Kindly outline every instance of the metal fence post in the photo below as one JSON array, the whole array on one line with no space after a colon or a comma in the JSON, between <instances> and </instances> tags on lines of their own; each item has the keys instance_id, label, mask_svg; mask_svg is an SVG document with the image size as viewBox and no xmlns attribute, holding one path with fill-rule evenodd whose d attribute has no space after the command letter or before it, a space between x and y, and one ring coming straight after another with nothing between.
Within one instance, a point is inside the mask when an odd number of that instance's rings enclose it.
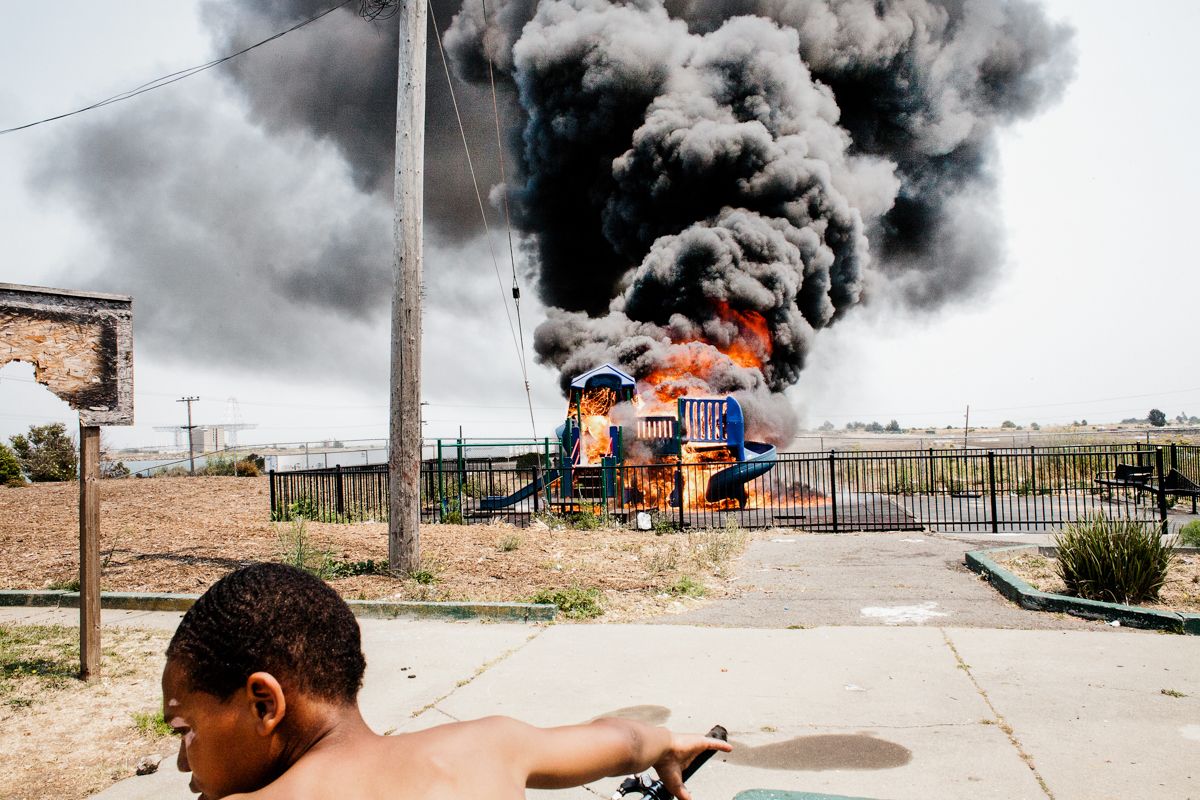
<instances>
[{"instance_id":1,"label":"metal fence post","mask_svg":"<svg viewBox=\"0 0 1200 800\"><path fill-rule=\"evenodd\" d=\"M1176 443L1172 442L1170 445L1170 466L1172 470L1178 470L1177 452Z\"/></svg>"},{"instance_id":2,"label":"metal fence post","mask_svg":"<svg viewBox=\"0 0 1200 800\"><path fill-rule=\"evenodd\" d=\"M829 458L829 481L831 501L832 529L834 534L839 532L837 500L836 471L835 459L836 457L836 451L830 451Z\"/></svg>"},{"instance_id":3,"label":"metal fence post","mask_svg":"<svg viewBox=\"0 0 1200 800\"><path fill-rule=\"evenodd\" d=\"M988 467L989 483L990 501L992 524L992 533L998 533L999 528L995 471L995 452L989 450L987 454L988 458Z\"/></svg>"},{"instance_id":4,"label":"metal fence post","mask_svg":"<svg viewBox=\"0 0 1200 800\"><path fill-rule=\"evenodd\" d=\"M683 465L682 450L680 450L680 454L677 462L676 481L676 485L678 492L678 506L679 510L678 517L678 528L681 532L684 528L684 479L682 465Z\"/></svg>"},{"instance_id":5,"label":"metal fence post","mask_svg":"<svg viewBox=\"0 0 1200 800\"><path fill-rule=\"evenodd\" d=\"M437 496L435 506L435 522L441 522L445 511L444 505L445 501L444 455L442 439L438 438L437 443L438 477Z\"/></svg>"},{"instance_id":6,"label":"metal fence post","mask_svg":"<svg viewBox=\"0 0 1200 800\"><path fill-rule=\"evenodd\" d=\"M269 484L269 508L273 519L276 515L277 510L276 505L276 489L275 470L268 470Z\"/></svg>"},{"instance_id":7,"label":"metal fence post","mask_svg":"<svg viewBox=\"0 0 1200 800\"><path fill-rule=\"evenodd\" d=\"M1165 535L1168 526L1167 521L1167 509L1163 470L1164 466L1163 452L1161 446L1155 447L1155 463L1157 483L1157 498L1160 516L1162 531Z\"/></svg>"},{"instance_id":8,"label":"metal fence post","mask_svg":"<svg viewBox=\"0 0 1200 800\"><path fill-rule=\"evenodd\" d=\"M539 498L543 487L539 486L540 476L541 472L539 464L535 461L533 469L533 479L534 483L533 500L533 512L535 515L539 513Z\"/></svg>"},{"instance_id":9,"label":"metal fence post","mask_svg":"<svg viewBox=\"0 0 1200 800\"><path fill-rule=\"evenodd\" d=\"M928 450L927 472L928 480L928 488L927 493L931 495L934 493L934 482L933 449L931 446Z\"/></svg>"},{"instance_id":10,"label":"metal fence post","mask_svg":"<svg viewBox=\"0 0 1200 800\"><path fill-rule=\"evenodd\" d=\"M337 464L335 468L336 512L339 517L344 516L344 489L342 469L341 465Z\"/></svg>"}]
</instances>

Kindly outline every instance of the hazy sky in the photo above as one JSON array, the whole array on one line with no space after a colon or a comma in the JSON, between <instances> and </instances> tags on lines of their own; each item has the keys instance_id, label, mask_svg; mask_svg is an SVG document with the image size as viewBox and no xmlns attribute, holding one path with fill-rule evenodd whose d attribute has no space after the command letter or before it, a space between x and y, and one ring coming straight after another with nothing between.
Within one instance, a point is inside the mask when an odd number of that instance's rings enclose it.
<instances>
[{"instance_id":1,"label":"hazy sky","mask_svg":"<svg viewBox=\"0 0 1200 800\"><path fill-rule=\"evenodd\" d=\"M195 411L199 423L231 421L233 397L242 421L260 425L242 440L354 439L386 436L388 319L363 299L386 292L391 215L366 199L335 152L320 142L265 132L218 69L124 103L0 138L0 281L135 294L136 427L106 429L115 445L170 441L152 427L183 423L182 395L201 396ZM1200 153L1193 141L1200 114L1192 101L1199 70L1192 37L1200 21L1200 5L1186 0L1130 3L1058 0L1044 3L1049 16L1076 29L1077 73L1061 101L1032 120L1001 132L998 215L1006 228L1004 265L990 289L932 315L912 316L875 302L818 334L808 369L788 395L808 424L898 419L904 426L960 424L968 402L974 423L1101 421L1144 415L1152 407L1200 415L1200 377L1192 376L1193 315L1200 287L1191 246L1200 191ZM59 3L51 16L27 3L0 0L0 129L73 109L215 56L195 3L122 0ZM466 237L437 237L427 245L424 386L428 435L530 435L524 392L501 295L487 245ZM329 276L307 268L335 224L371 242L380 266L344 292L336 312L305 301ZM75 425L75 414L33 382L28 365L11 364L0 371L0 438L52 419ZM549 434L563 413L555 375L528 360L540 435ZM136 279L154 290L155 303L138 302L142 293L105 279L125 257L160 265ZM286 68L287 48L266 46L242 67ZM116 145L94 150L78 146L85 131L122 130ZM527 343L543 312L529 287L522 308ZM205 271L212 262L226 265L227 284L212 292ZM268 225L244 209L266 203L285 211ZM298 48L309 37L336 34L317 23L287 38ZM73 179L94 171L111 177L82 191ZM185 217L160 212L180 199L192 209ZM235 248L210 233L237 231ZM225 333L218 348L206 334L219 327Z\"/></svg>"}]
</instances>

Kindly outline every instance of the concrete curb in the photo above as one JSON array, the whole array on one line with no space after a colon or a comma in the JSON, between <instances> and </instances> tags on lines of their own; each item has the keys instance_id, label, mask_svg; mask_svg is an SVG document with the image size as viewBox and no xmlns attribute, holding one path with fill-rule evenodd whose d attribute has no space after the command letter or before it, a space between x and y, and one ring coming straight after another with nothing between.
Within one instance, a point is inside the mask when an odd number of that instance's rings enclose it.
<instances>
[{"instance_id":1,"label":"concrete curb","mask_svg":"<svg viewBox=\"0 0 1200 800\"><path fill-rule=\"evenodd\" d=\"M390 619L400 617L426 619L484 619L507 622L552 622L557 614L557 607L549 604L486 602L441 602L348 600L348 604L358 618ZM186 594L101 592L101 605L103 609L138 611L186 611L200 595ZM77 608L79 604L79 593L59 590L0 590L0 606Z\"/></svg>"},{"instance_id":2,"label":"concrete curb","mask_svg":"<svg viewBox=\"0 0 1200 800\"><path fill-rule=\"evenodd\" d=\"M1170 612L1041 592L998 564L991 556L1003 553L1008 554L1035 553L1052 556L1057 554L1057 548L1051 547L1026 545L970 551L965 554L965 563L968 568L987 577L994 588L1007 598L1023 608L1041 611L1062 612L1086 618L1118 622L1124 626L1196 635L1200 635L1200 614Z\"/></svg>"}]
</instances>

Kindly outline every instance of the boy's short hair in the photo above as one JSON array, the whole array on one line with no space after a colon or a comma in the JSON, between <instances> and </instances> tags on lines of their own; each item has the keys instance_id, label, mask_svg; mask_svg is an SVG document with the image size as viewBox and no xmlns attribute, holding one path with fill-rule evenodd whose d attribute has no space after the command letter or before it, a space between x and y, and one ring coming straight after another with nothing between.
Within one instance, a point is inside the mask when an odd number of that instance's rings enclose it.
<instances>
[{"instance_id":1,"label":"boy's short hair","mask_svg":"<svg viewBox=\"0 0 1200 800\"><path fill-rule=\"evenodd\" d=\"M184 666L192 688L225 699L244 686L247 678L256 671L269 672L284 684L329 701L354 702L360 688L365 667L358 624L349 607L331 587L305 571L282 564L257 563L233 571L214 583L185 614L167 650L168 660L178 660Z\"/></svg>"}]
</instances>

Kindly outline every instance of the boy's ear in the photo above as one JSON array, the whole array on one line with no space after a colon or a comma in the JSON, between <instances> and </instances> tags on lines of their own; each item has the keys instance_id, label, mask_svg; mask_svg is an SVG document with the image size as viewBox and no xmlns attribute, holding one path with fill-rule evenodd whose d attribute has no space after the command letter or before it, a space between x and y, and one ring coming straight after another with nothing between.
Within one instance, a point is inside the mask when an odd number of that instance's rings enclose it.
<instances>
[{"instance_id":1,"label":"boy's ear","mask_svg":"<svg viewBox=\"0 0 1200 800\"><path fill-rule=\"evenodd\" d=\"M277 679L268 672L255 672L247 678L245 689L245 699L249 706L251 714L255 721L256 731L263 736L271 735L286 715L287 705L283 689Z\"/></svg>"}]
</instances>

